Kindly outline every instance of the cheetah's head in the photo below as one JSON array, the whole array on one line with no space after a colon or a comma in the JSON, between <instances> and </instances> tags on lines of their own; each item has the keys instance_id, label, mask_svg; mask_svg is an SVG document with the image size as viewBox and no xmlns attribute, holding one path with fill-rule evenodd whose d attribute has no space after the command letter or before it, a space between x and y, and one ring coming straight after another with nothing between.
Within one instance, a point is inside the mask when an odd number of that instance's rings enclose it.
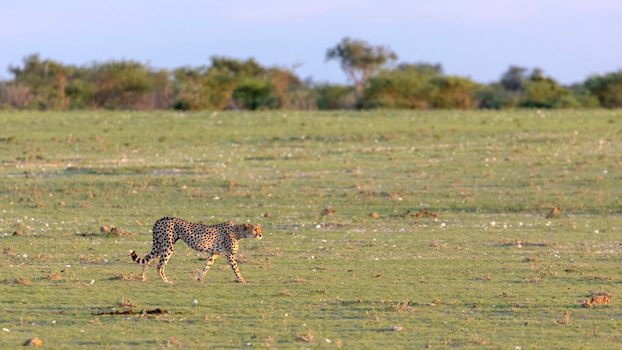
<instances>
[{"instance_id":1,"label":"cheetah's head","mask_svg":"<svg viewBox=\"0 0 622 350\"><path fill-rule=\"evenodd\" d=\"M262 233L261 228L259 224L243 224L243 227L242 238L255 238L259 241L262 237Z\"/></svg>"}]
</instances>

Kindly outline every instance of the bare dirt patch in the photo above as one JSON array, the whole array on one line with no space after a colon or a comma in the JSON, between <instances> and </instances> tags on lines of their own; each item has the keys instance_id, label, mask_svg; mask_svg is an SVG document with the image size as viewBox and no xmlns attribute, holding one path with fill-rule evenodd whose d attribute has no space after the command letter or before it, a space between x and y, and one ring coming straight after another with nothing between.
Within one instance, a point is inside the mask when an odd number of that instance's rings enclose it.
<instances>
[{"instance_id":1,"label":"bare dirt patch","mask_svg":"<svg viewBox=\"0 0 622 350\"><path fill-rule=\"evenodd\" d=\"M156 309L145 309L138 311L140 312L136 312L132 309L129 309L121 311L119 310L115 310L108 312L103 312L95 314L99 316L104 315L114 316L119 315L135 315L135 314L143 316L146 315L165 315L169 313L167 310L159 308L154 308Z\"/></svg>"},{"instance_id":2,"label":"bare dirt patch","mask_svg":"<svg viewBox=\"0 0 622 350\"><path fill-rule=\"evenodd\" d=\"M517 239L513 240L505 239L498 242L497 243L498 246L505 247L515 246L519 248L524 247L547 247L552 245L551 243L543 242L536 242L526 241Z\"/></svg>"}]
</instances>

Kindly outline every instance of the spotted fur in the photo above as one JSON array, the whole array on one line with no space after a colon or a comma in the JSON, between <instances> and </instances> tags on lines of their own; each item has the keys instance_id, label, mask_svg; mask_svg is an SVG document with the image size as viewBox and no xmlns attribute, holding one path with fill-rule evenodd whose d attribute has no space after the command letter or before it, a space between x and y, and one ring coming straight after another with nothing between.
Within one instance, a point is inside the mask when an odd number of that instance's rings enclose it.
<instances>
[{"instance_id":1,"label":"spotted fur","mask_svg":"<svg viewBox=\"0 0 622 350\"><path fill-rule=\"evenodd\" d=\"M202 252L209 253L205 266L199 273L197 277L197 282L201 282L203 277L220 254L225 254L236 277L236 282L245 283L240 273L235 256L238 251L239 239L250 238L262 239L261 228L259 224L235 224L229 221L215 225L207 225L196 223L173 217L164 217L156 221L153 227L153 244L151 252L141 259L133 250L130 254L131 258L137 263L143 265L141 276L142 280L146 280L146 270L151 260L159 257L157 268L159 275L164 282L170 283L164 273L164 269L174 249L175 242L180 239L193 249Z\"/></svg>"}]
</instances>

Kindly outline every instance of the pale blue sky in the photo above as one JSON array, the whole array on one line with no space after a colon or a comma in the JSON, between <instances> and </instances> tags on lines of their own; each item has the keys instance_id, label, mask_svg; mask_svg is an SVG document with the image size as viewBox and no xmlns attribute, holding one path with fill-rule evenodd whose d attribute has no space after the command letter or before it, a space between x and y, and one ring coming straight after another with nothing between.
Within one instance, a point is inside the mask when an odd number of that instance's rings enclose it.
<instances>
[{"instance_id":1,"label":"pale blue sky","mask_svg":"<svg viewBox=\"0 0 622 350\"><path fill-rule=\"evenodd\" d=\"M442 63L446 73L466 76L480 82L496 81L509 65L539 67L562 83L580 82L591 75L622 70L622 0L610 0L319 0L204 0L124 0L89 1L83 0L2 0L0 4L0 78L9 78L8 66L21 64L23 56L33 53L69 64L85 64L112 59L132 59L160 68L207 65L211 56L220 55L243 59L251 57L268 66L296 67L295 71L301 78L312 77L314 81L344 82L345 78L337 62L325 62L325 51L346 36L388 46L398 54L400 62L419 62Z\"/></svg>"}]
</instances>

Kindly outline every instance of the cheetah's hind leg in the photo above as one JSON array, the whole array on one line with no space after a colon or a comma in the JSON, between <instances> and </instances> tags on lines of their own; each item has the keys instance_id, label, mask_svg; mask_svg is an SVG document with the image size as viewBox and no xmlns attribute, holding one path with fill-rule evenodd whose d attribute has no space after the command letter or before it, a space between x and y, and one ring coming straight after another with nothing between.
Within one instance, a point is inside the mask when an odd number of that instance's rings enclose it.
<instances>
[{"instance_id":1,"label":"cheetah's hind leg","mask_svg":"<svg viewBox=\"0 0 622 350\"><path fill-rule=\"evenodd\" d=\"M159 262L157 266L158 272L163 282L168 284L172 284L174 282L169 281L165 275L164 270L164 269L170 257L171 251L169 250L168 252L160 256Z\"/></svg>"},{"instance_id":2,"label":"cheetah's hind leg","mask_svg":"<svg viewBox=\"0 0 622 350\"><path fill-rule=\"evenodd\" d=\"M146 281L147 280L146 273L147 268L148 268L151 261L147 262L145 262L142 267L141 275L140 276L142 281Z\"/></svg>"},{"instance_id":3,"label":"cheetah's hind leg","mask_svg":"<svg viewBox=\"0 0 622 350\"><path fill-rule=\"evenodd\" d=\"M142 269L141 274L140 276L142 281L146 281L147 279L146 275L146 271L149 265L152 261L153 259L146 257L142 259L139 258L135 251L131 250L133 251L130 251L129 255L132 259L132 260L141 265L142 265Z\"/></svg>"}]
</instances>

